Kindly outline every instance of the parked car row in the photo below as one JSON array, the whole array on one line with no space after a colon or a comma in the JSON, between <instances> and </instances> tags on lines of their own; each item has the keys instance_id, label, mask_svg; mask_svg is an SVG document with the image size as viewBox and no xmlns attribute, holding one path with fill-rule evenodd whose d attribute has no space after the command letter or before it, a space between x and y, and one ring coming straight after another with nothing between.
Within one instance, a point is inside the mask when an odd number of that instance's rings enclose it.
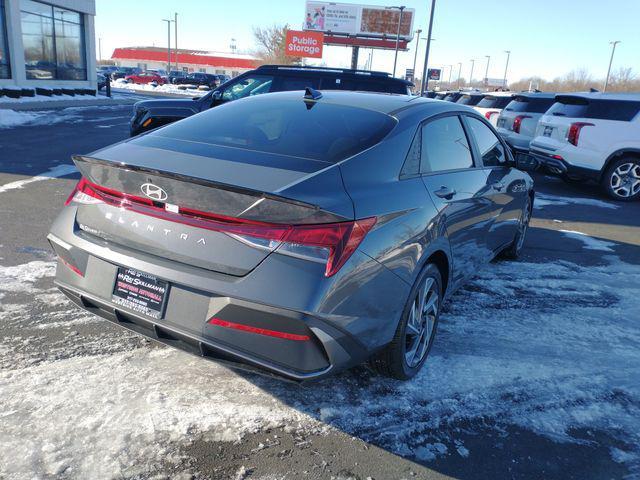
<instances>
[{"instance_id":1,"label":"parked car row","mask_svg":"<svg viewBox=\"0 0 640 480\"><path fill-rule=\"evenodd\" d=\"M229 101L271 92L298 90L309 88L328 90L355 90L408 95L413 84L405 80L394 78L387 73L333 68L263 65L254 70L246 72L220 85L201 97L193 99L163 99L143 101L135 104L129 130L133 136L182 119Z\"/></svg>"},{"instance_id":2,"label":"parked car row","mask_svg":"<svg viewBox=\"0 0 640 480\"><path fill-rule=\"evenodd\" d=\"M570 182L597 182L612 199L624 201L640 199L640 93L611 94L594 92L560 94L540 92L498 92L458 91L454 92L427 92L429 97L471 106L485 116L509 145L519 159L531 162L548 172Z\"/></svg>"}]
</instances>

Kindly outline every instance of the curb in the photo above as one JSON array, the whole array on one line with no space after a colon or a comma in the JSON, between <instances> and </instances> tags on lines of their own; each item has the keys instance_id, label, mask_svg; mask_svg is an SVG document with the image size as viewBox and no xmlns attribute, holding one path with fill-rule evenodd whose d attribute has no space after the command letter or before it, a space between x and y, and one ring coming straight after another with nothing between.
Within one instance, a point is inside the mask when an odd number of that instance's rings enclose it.
<instances>
[{"instance_id":1,"label":"curb","mask_svg":"<svg viewBox=\"0 0 640 480\"><path fill-rule=\"evenodd\" d=\"M68 100L41 101L21 102L4 102L0 101L0 110L7 109L17 111L50 109L74 107L91 106L110 106L127 105L136 103L140 99L118 99L96 98L94 99Z\"/></svg>"}]
</instances>

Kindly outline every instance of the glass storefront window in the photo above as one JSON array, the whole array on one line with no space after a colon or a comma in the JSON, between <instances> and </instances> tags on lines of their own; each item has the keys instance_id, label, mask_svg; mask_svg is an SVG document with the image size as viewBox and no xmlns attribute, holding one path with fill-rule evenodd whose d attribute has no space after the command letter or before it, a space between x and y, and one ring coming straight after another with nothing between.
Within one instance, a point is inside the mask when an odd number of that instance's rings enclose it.
<instances>
[{"instance_id":1,"label":"glass storefront window","mask_svg":"<svg viewBox=\"0 0 640 480\"><path fill-rule=\"evenodd\" d=\"M7 38L5 9L4 0L0 0L0 79L6 79L11 78L10 64L9 59L9 48Z\"/></svg>"},{"instance_id":2,"label":"glass storefront window","mask_svg":"<svg viewBox=\"0 0 640 480\"><path fill-rule=\"evenodd\" d=\"M85 54L83 17L79 13L31 0L21 0L21 10L22 28L26 73L28 79L87 80Z\"/></svg>"}]
</instances>

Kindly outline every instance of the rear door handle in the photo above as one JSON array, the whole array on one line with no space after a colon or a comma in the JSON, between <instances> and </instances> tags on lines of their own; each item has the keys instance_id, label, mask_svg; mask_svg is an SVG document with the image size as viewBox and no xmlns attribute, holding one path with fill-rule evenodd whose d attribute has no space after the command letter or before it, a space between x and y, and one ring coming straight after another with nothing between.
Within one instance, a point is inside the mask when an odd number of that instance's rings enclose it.
<instances>
[{"instance_id":1,"label":"rear door handle","mask_svg":"<svg viewBox=\"0 0 640 480\"><path fill-rule=\"evenodd\" d=\"M441 186L440 189L439 189L434 192L438 197L447 199L448 200L452 198L457 192L454 190L450 188L445 186Z\"/></svg>"}]
</instances>

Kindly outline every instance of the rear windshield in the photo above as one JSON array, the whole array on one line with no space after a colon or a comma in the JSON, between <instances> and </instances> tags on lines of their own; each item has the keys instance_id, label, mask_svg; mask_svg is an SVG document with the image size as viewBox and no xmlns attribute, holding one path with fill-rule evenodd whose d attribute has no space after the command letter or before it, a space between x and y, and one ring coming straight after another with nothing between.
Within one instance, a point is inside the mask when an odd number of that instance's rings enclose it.
<instances>
[{"instance_id":1,"label":"rear windshield","mask_svg":"<svg viewBox=\"0 0 640 480\"><path fill-rule=\"evenodd\" d=\"M378 92L385 93L408 94L408 90L407 85L401 82L392 80L386 81L381 79L377 80L374 78L330 77L326 77L322 79L322 86L319 88L326 90L342 90L357 91Z\"/></svg>"},{"instance_id":2,"label":"rear windshield","mask_svg":"<svg viewBox=\"0 0 640 480\"><path fill-rule=\"evenodd\" d=\"M303 100L304 93L300 91L300 100L283 99L280 95L267 95L238 100L224 104L160 129L151 134L175 139L247 149L261 152L272 153L335 163L375 145L389 133L396 123L392 117L379 112L347 106L320 102L307 104Z\"/></svg>"},{"instance_id":3,"label":"rear windshield","mask_svg":"<svg viewBox=\"0 0 640 480\"><path fill-rule=\"evenodd\" d=\"M460 104L465 105L473 106L476 105L481 101L483 97L479 95L464 95L458 99L456 103Z\"/></svg>"},{"instance_id":4,"label":"rear windshield","mask_svg":"<svg viewBox=\"0 0 640 480\"><path fill-rule=\"evenodd\" d=\"M538 113L543 113L547 111L555 101L553 97L522 97L514 97L509 104L505 107L505 111Z\"/></svg>"},{"instance_id":5,"label":"rear windshield","mask_svg":"<svg viewBox=\"0 0 640 480\"><path fill-rule=\"evenodd\" d=\"M485 96L477 105L477 107L482 108L493 108L500 109L504 108L508 105L512 98L508 96Z\"/></svg>"},{"instance_id":6,"label":"rear windshield","mask_svg":"<svg viewBox=\"0 0 640 480\"><path fill-rule=\"evenodd\" d=\"M575 97L556 97L556 103L548 110L547 114L572 118L587 118L622 121L631 121L640 110L640 102L621 100L604 100L598 99L594 100Z\"/></svg>"}]
</instances>

